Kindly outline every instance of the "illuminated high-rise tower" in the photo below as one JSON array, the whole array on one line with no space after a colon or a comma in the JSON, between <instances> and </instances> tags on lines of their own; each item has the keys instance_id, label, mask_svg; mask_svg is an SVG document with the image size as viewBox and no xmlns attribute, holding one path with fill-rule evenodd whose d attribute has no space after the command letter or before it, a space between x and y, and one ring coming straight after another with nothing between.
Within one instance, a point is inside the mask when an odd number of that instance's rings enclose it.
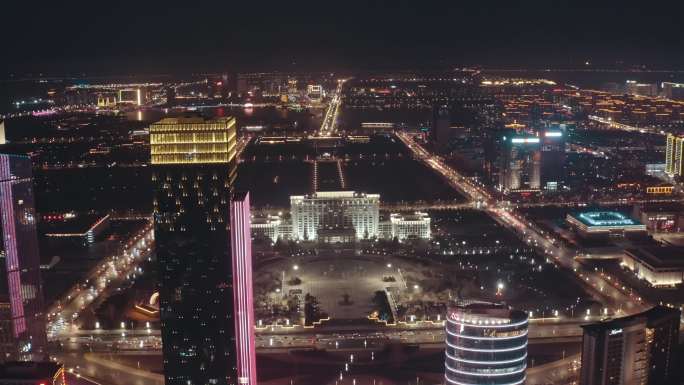
<instances>
[{"instance_id":1,"label":"illuminated high-rise tower","mask_svg":"<svg viewBox=\"0 0 684 385\"><path fill-rule=\"evenodd\" d=\"M3 244L6 256L6 266L7 296L10 311L2 313L11 318L11 322L2 322L7 325L11 325L11 333L7 333L11 341L2 344L0 360L38 361L46 359L46 328L40 272L40 260L38 251L33 193L32 164L28 156L0 154L0 207Z\"/></svg>"},{"instance_id":2,"label":"illuminated high-rise tower","mask_svg":"<svg viewBox=\"0 0 684 385\"><path fill-rule=\"evenodd\" d=\"M680 176L684 175L684 137L668 134L666 141L666 165L665 172L671 176Z\"/></svg>"},{"instance_id":3,"label":"illuminated high-rise tower","mask_svg":"<svg viewBox=\"0 0 684 385\"><path fill-rule=\"evenodd\" d=\"M239 384L257 385L255 346L254 325L252 270L252 260L250 222L250 207L249 192L238 192L233 195L230 212L231 228L230 233L233 275L233 289L237 359L237 372Z\"/></svg>"},{"instance_id":4,"label":"illuminated high-rise tower","mask_svg":"<svg viewBox=\"0 0 684 385\"><path fill-rule=\"evenodd\" d=\"M540 172L541 188L550 191L555 191L562 185L565 179L564 167L566 158L565 153L565 140L563 130L548 129L541 132L541 161Z\"/></svg>"},{"instance_id":5,"label":"illuminated high-rise tower","mask_svg":"<svg viewBox=\"0 0 684 385\"><path fill-rule=\"evenodd\" d=\"M536 136L515 134L515 135L504 137L504 143L503 152L501 158L502 163L499 178L499 183L498 188L505 193L514 192L537 191L541 188L541 174L540 170L541 166L540 138Z\"/></svg>"},{"instance_id":6,"label":"illuminated high-rise tower","mask_svg":"<svg viewBox=\"0 0 684 385\"><path fill-rule=\"evenodd\" d=\"M229 203L235 172L236 123L234 118L207 120L197 117L164 119L150 126L151 161L153 169L155 237L158 265L161 323L165 380L167 385L237 384L233 289L233 283L229 237Z\"/></svg>"}]
</instances>

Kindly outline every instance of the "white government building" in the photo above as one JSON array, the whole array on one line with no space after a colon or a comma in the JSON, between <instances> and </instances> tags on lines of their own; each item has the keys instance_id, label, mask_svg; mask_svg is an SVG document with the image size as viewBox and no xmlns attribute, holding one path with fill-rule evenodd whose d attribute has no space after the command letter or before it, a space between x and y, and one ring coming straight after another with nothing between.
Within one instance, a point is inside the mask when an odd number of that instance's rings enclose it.
<instances>
[{"instance_id":1,"label":"white government building","mask_svg":"<svg viewBox=\"0 0 684 385\"><path fill-rule=\"evenodd\" d=\"M290 196L290 212L292 220L292 238L300 240L318 240L318 233L320 229L337 230L341 231L353 229L356 239L369 239L378 237L379 210L380 198L379 194L368 194L351 191L333 191L329 192L317 192L313 194L302 196Z\"/></svg>"},{"instance_id":2,"label":"white government building","mask_svg":"<svg viewBox=\"0 0 684 385\"><path fill-rule=\"evenodd\" d=\"M409 215L391 214L388 221L381 222L379 213L380 199L379 194L369 194L352 191L330 191L290 197L290 212L291 222L284 220L279 214L254 219L251 225L254 235L269 239L273 242L285 239L303 241L316 241L326 243L346 243L366 239L397 239L401 242L410 239L429 239L431 235L430 226L430 219L427 213L417 212Z\"/></svg>"}]
</instances>

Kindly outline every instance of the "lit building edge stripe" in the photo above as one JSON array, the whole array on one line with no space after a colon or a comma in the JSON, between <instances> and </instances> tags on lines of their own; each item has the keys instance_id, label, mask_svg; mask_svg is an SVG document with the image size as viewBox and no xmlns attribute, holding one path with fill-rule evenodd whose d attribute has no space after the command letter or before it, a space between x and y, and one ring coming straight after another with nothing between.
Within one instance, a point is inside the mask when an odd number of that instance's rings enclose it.
<instances>
[{"instance_id":1,"label":"lit building edge stripe","mask_svg":"<svg viewBox=\"0 0 684 385\"><path fill-rule=\"evenodd\" d=\"M231 252L233 271L233 295L234 299L237 361L237 378L239 384L257 385L254 326L252 272L252 261L250 223L250 212L249 193L234 195L231 200L230 219Z\"/></svg>"}]
</instances>

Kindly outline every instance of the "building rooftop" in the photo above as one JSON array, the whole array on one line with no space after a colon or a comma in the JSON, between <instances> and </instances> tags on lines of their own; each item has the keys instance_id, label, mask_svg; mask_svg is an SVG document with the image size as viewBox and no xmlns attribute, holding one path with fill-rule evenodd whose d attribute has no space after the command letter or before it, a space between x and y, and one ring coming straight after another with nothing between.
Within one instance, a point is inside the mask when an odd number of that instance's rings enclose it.
<instances>
[{"instance_id":1,"label":"building rooftop","mask_svg":"<svg viewBox=\"0 0 684 385\"><path fill-rule=\"evenodd\" d=\"M87 232L108 219L109 215L80 214L73 216L66 216L58 214L53 215L44 215L40 223L41 231L48 236L51 234L70 234L76 236L80 235L84 236Z\"/></svg>"},{"instance_id":2,"label":"building rooftop","mask_svg":"<svg viewBox=\"0 0 684 385\"><path fill-rule=\"evenodd\" d=\"M63 368L59 363L47 362L8 362L0 365L0 380L43 380L47 379L51 380Z\"/></svg>"},{"instance_id":3,"label":"building rooftop","mask_svg":"<svg viewBox=\"0 0 684 385\"><path fill-rule=\"evenodd\" d=\"M480 301L463 304L458 304L450 308L449 317L454 320L458 320L464 316L468 319L475 322L479 320L491 319L506 320L510 323L527 320L527 313L519 310L515 310L504 304L500 303L478 302Z\"/></svg>"},{"instance_id":4,"label":"building rooftop","mask_svg":"<svg viewBox=\"0 0 684 385\"><path fill-rule=\"evenodd\" d=\"M196 115L188 115L190 116L170 117L164 118L159 121L154 123L153 125L164 125L187 124L196 124L215 123L219 123L228 122L234 119L233 117L223 117L213 118L209 119L202 116Z\"/></svg>"},{"instance_id":5,"label":"building rooftop","mask_svg":"<svg viewBox=\"0 0 684 385\"><path fill-rule=\"evenodd\" d=\"M593 211L589 212L583 212L571 214L570 215L587 226L601 227L602 226L625 226L640 225L639 222L619 212L613 211Z\"/></svg>"},{"instance_id":6,"label":"building rooftop","mask_svg":"<svg viewBox=\"0 0 684 385\"><path fill-rule=\"evenodd\" d=\"M625 252L629 255L655 268L674 268L679 267L684 268L684 247L674 246L652 246L650 247L643 247L626 249Z\"/></svg>"},{"instance_id":7,"label":"building rooftop","mask_svg":"<svg viewBox=\"0 0 684 385\"><path fill-rule=\"evenodd\" d=\"M661 212L659 213L668 212L684 212L684 204L677 202L668 202L666 203L661 203L645 204L641 206L640 210L647 213L654 212Z\"/></svg>"},{"instance_id":8,"label":"building rooftop","mask_svg":"<svg viewBox=\"0 0 684 385\"><path fill-rule=\"evenodd\" d=\"M318 191L314 193L309 195L296 195L290 196L291 200L314 199L329 199L352 198L379 198L379 194L368 194L359 192L351 191Z\"/></svg>"},{"instance_id":9,"label":"building rooftop","mask_svg":"<svg viewBox=\"0 0 684 385\"><path fill-rule=\"evenodd\" d=\"M411 222L422 223L431 219L428 214L424 212L415 212L410 214L392 213L390 216L390 221L395 222Z\"/></svg>"},{"instance_id":10,"label":"building rooftop","mask_svg":"<svg viewBox=\"0 0 684 385\"><path fill-rule=\"evenodd\" d=\"M656 306L646 311L621 318L611 319L581 326L585 331L594 332L610 329L613 333L621 333L623 328L628 327L641 322L648 324L658 323L670 317L679 320L680 312L678 309L662 306Z\"/></svg>"}]
</instances>

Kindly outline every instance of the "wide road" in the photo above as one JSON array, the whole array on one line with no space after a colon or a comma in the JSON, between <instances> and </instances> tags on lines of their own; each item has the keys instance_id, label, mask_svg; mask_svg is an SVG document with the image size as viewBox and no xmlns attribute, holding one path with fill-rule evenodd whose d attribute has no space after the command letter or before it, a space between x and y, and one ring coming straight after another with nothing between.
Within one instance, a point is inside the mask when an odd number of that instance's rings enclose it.
<instances>
[{"instance_id":1,"label":"wide road","mask_svg":"<svg viewBox=\"0 0 684 385\"><path fill-rule=\"evenodd\" d=\"M448 165L438 156L432 154L416 141L412 135L398 131L397 136L413 154L420 161L438 173L454 188L466 196L469 200L477 202L493 219L516 234L525 242L534 247L541 253L573 273L575 277L583 283L588 292L592 294L595 299L603 303L606 308L606 315L624 315L643 311L650 307L639 295L625 284L606 279L599 272L586 269L575 259L576 251L562 245L550 234L546 234L532 223L523 219L516 209L504 202L496 202L483 186L465 177Z\"/></svg>"},{"instance_id":2,"label":"wide road","mask_svg":"<svg viewBox=\"0 0 684 385\"><path fill-rule=\"evenodd\" d=\"M338 79L338 84L332 96L323 119L318 135L321 136L330 136L336 133L337 129L337 123L340 109L342 102L342 87L346 80L347 79Z\"/></svg>"},{"instance_id":3,"label":"wide road","mask_svg":"<svg viewBox=\"0 0 684 385\"><path fill-rule=\"evenodd\" d=\"M144 228L129 238L119 254L111 256L102 260L79 282L69 290L48 309L48 339L58 339L62 334L77 330L81 326L78 319L79 313L108 296L119 288L125 281L134 279L136 275L142 273L140 266L149 256L152 251L154 239L153 226L151 220Z\"/></svg>"},{"instance_id":4,"label":"wide road","mask_svg":"<svg viewBox=\"0 0 684 385\"><path fill-rule=\"evenodd\" d=\"M319 326L315 328L304 328L300 326L282 326L266 327L257 330L256 341L257 347L262 350L285 350L297 348L346 349L382 348L388 343L402 342L409 344L440 344L445 340L443 322L425 322L427 323L403 324L395 326L374 325L326 326ZM115 330L102 330L98 329L73 331L60 335L63 351L78 352L140 351L144 352L159 351L161 347L160 331L155 329ZM529 341L552 339L579 340L582 334L581 324L599 320L599 316L584 317L562 318L532 319L529 329Z\"/></svg>"}]
</instances>

